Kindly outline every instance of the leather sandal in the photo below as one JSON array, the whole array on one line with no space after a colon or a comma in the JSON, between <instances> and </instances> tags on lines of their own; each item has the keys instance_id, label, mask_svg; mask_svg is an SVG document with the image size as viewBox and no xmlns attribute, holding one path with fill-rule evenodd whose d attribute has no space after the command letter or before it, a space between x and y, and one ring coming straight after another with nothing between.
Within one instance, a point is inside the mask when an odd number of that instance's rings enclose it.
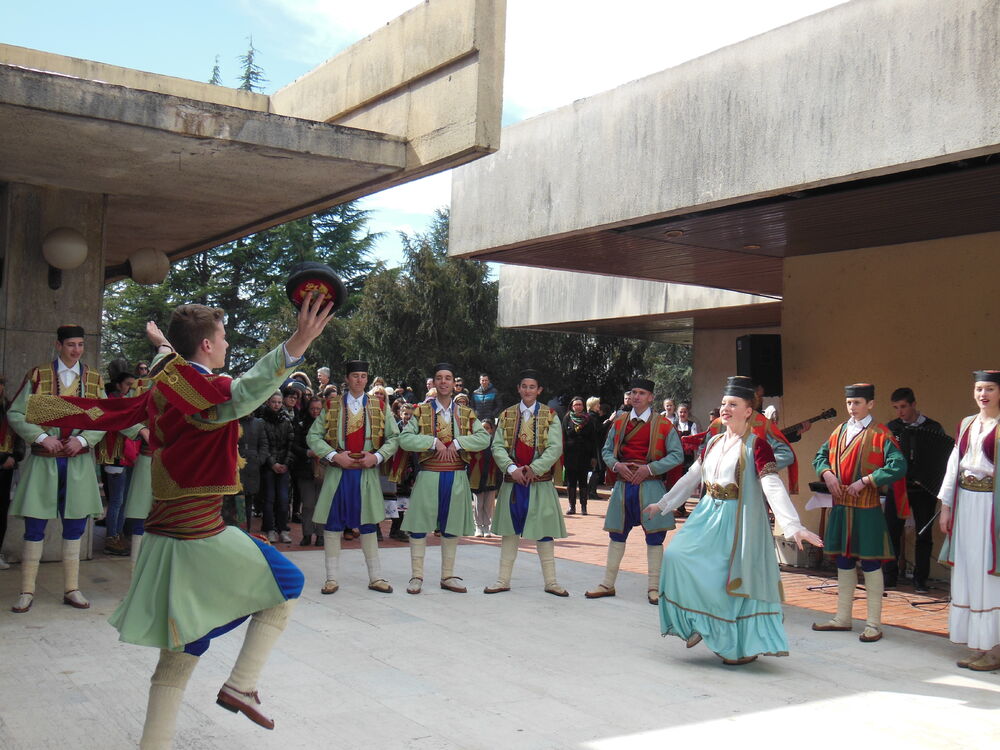
<instances>
[{"instance_id":1,"label":"leather sandal","mask_svg":"<svg viewBox=\"0 0 1000 750\"><path fill-rule=\"evenodd\" d=\"M369 583L368 589L382 593L393 593L393 588L386 579L377 579Z\"/></svg>"},{"instance_id":2,"label":"leather sandal","mask_svg":"<svg viewBox=\"0 0 1000 750\"><path fill-rule=\"evenodd\" d=\"M328 595L336 593L339 589L339 583L334 580L327 580L321 589L321 594Z\"/></svg>"},{"instance_id":3,"label":"leather sandal","mask_svg":"<svg viewBox=\"0 0 1000 750\"><path fill-rule=\"evenodd\" d=\"M585 592L585 597L591 599L610 597L616 596L616 591L614 587L609 587L602 583L595 589L591 590Z\"/></svg>"},{"instance_id":4,"label":"leather sandal","mask_svg":"<svg viewBox=\"0 0 1000 750\"><path fill-rule=\"evenodd\" d=\"M417 594L421 593L423 578L421 577L410 577L406 591L410 594Z\"/></svg>"},{"instance_id":5,"label":"leather sandal","mask_svg":"<svg viewBox=\"0 0 1000 750\"><path fill-rule=\"evenodd\" d=\"M757 660L758 656L754 655L733 660L724 658L722 660L724 664L729 665L744 665L752 662Z\"/></svg>"},{"instance_id":6,"label":"leather sandal","mask_svg":"<svg viewBox=\"0 0 1000 750\"><path fill-rule=\"evenodd\" d=\"M696 632L689 636L686 640L686 648L690 649L694 647L703 640L702 635Z\"/></svg>"},{"instance_id":7,"label":"leather sandal","mask_svg":"<svg viewBox=\"0 0 1000 750\"><path fill-rule=\"evenodd\" d=\"M883 633L881 629L867 625L865 629L859 637L859 641L867 643L877 642L883 638Z\"/></svg>"},{"instance_id":8,"label":"leather sandal","mask_svg":"<svg viewBox=\"0 0 1000 750\"><path fill-rule=\"evenodd\" d=\"M843 631L845 632L850 631L854 628L850 625L844 626L835 624L832 620L830 622L821 624L815 623L812 624L812 631L829 632L839 632Z\"/></svg>"},{"instance_id":9,"label":"leather sandal","mask_svg":"<svg viewBox=\"0 0 1000 750\"><path fill-rule=\"evenodd\" d=\"M238 690L226 683L217 695L217 704L229 711L235 713L242 713L250 720L266 729L273 730L275 723L272 719L262 714L257 707L261 705L257 690L246 692Z\"/></svg>"},{"instance_id":10,"label":"leather sandal","mask_svg":"<svg viewBox=\"0 0 1000 750\"><path fill-rule=\"evenodd\" d=\"M15 613L26 613L31 609L34 598L34 592L22 592L19 596L17 603L10 610ZM30 597L26 599L25 597Z\"/></svg>"},{"instance_id":11,"label":"leather sandal","mask_svg":"<svg viewBox=\"0 0 1000 750\"><path fill-rule=\"evenodd\" d=\"M63 602L65 604L78 609L89 609L91 605L83 596L79 589L74 589L64 593ZM71 596L74 594L78 596Z\"/></svg>"},{"instance_id":12,"label":"leather sandal","mask_svg":"<svg viewBox=\"0 0 1000 750\"><path fill-rule=\"evenodd\" d=\"M569 592L558 583L554 583L545 586L544 591L550 594L561 597L569 597Z\"/></svg>"},{"instance_id":13,"label":"leather sandal","mask_svg":"<svg viewBox=\"0 0 1000 750\"><path fill-rule=\"evenodd\" d=\"M649 603L654 606L658 604L659 593L657 589L648 589L647 594L647 599Z\"/></svg>"},{"instance_id":14,"label":"leather sandal","mask_svg":"<svg viewBox=\"0 0 1000 750\"><path fill-rule=\"evenodd\" d=\"M492 594L510 591L510 586L502 583L501 581L497 581L497 582L484 588L483 593L486 594Z\"/></svg>"},{"instance_id":15,"label":"leather sandal","mask_svg":"<svg viewBox=\"0 0 1000 750\"><path fill-rule=\"evenodd\" d=\"M956 665L960 668L969 668L971 664L984 656L985 652L976 651L962 659L956 660Z\"/></svg>"},{"instance_id":16,"label":"leather sandal","mask_svg":"<svg viewBox=\"0 0 1000 750\"><path fill-rule=\"evenodd\" d=\"M441 580L440 585L442 589L458 593L466 593L467 589L464 585L448 583L451 581L462 581L462 577L452 576L448 578Z\"/></svg>"},{"instance_id":17,"label":"leather sandal","mask_svg":"<svg viewBox=\"0 0 1000 750\"><path fill-rule=\"evenodd\" d=\"M1000 655L996 655L986 652L978 659L971 662L968 667L970 670L986 672L1000 669Z\"/></svg>"}]
</instances>

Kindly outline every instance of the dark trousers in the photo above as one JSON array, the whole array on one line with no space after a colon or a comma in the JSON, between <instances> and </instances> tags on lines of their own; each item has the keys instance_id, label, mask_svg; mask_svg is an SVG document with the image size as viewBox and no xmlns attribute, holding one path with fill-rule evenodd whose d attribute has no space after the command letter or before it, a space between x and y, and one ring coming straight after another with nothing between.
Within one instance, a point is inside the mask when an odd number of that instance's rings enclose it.
<instances>
[{"instance_id":1,"label":"dark trousers","mask_svg":"<svg viewBox=\"0 0 1000 750\"><path fill-rule=\"evenodd\" d=\"M0 470L0 549L2 547L7 528L9 507L11 499L10 494L14 470Z\"/></svg>"},{"instance_id":2,"label":"dark trousers","mask_svg":"<svg viewBox=\"0 0 1000 750\"><path fill-rule=\"evenodd\" d=\"M918 533L931 521L938 501L930 492L916 488L908 488L908 496L916 533L915 554L913 579L915 583L926 583L929 573L933 542L933 524L922 534ZM902 544L904 536L905 519L900 519L897 515L895 502L890 496L886 501L884 511L890 539L896 559L885 564L885 574L890 581L895 580L900 573L898 561L902 553Z\"/></svg>"},{"instance_id":3,"label":"dark trousers","mask_svg":"<svg viewBox=\"0 0 1000 750\"><path fill-rule=\"evenodd\" d=\"M573 466L567 465L565 469L565 476L569 503L572 508L576 506L577 492L579 489L579 496L582 506L585 507L588 499L588 473L589 467Z\"/></svg>"},{"instance_id":4,"label":"dark trousers","mask_svg":"<svg viewBox=\"0 0 1000 750\"><path fill-rule=\"evenodd\" d=\"M269 470L263 473L263 498L264 496L262 532L272 531L288 531L290 473L278 474Z\"/></svg>"}]
</instances>

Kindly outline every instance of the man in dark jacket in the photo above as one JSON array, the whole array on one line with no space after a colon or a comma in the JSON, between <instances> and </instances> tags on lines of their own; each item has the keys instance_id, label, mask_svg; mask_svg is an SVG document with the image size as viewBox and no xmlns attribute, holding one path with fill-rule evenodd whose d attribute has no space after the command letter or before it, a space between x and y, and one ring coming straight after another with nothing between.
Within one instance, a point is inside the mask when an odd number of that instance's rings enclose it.
<instances>
[{"instance_id":1,"label":"man in dark jacket","mask_svg":"<svg viewBox=\"0 0 1000 750\"><path fill-rule=\"evenodd\" d=\"M472 407L480 420L496 419L503 408L502 398L496 388L491 383L489 375L482 372L479 377L480 386L472 394Z\"/></svg>"},{"instance_id":2,"label":"man in dark jacket","mask_svg":"<svg viewBox=\"0 0 1000 750\"><path fill-rule=\"evenodd\" d=\"M263 464L262 474L264 501L262 532L266 534L270 542L274 543L279 540L285 543L291 543L289 520L289 499L290 477L289 468L291 464L293 429L292 423L283 408L282 394L278 392L270 397L262 412L262 416L268 443L268 455Z\"/></svg>"},{"instance_id":3,"label":"man in dark jacket","mask_svg":"<svg viewBox=\"0 0 1000 750\"><path fill-rule=\"evenodd\" d=\"M238 451L245 464L240 470L240 482L243 489L242 495L227 497L224 503L224 514L228 525L238 525L240 516L238 504L242 501L245 513L245 524L248 531L251 525L253 510L258 504L261 481L261 469L263 462L269 454L269 449L263 420L251 414L239 419L241 429L238 444Z\"/></svg>"}]
</instances>

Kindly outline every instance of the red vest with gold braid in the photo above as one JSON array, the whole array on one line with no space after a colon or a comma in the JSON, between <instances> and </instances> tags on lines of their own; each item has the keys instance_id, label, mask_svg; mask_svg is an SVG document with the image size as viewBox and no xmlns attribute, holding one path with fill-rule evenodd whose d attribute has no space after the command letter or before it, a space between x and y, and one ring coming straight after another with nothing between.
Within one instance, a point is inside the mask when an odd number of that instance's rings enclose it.
<instances>
[{"instance_id":1,"label":"red vest with gold braid","mask_svg":"<svg viewBox=\"0 0 1000 750\"><path fill-rule=\"evenodd\" d=\"M654 412L647 421L630 429L629 424L633 412L630 410L619 415L612 424L615 432L614 443L614 455L620 461L646 464L661 459L667 454L666 443L667 437L674 427L670 420ZM609 467L611 477L615 476Z\"/></svg>"},{"instance_id":2,"label":"red vest with gold braid","mask_svg":"<svg viewBox=\"0 0 1000 750\"><path fill-rule=\"evenodd\" d=\"M883 425L873 422L853 439L850 444L845 444L842 435L847 423L843 423L834 429L827 443L830 466L842 485L846 486L885 466L885 444L890 441L898 450L898 444L889 429ZM856 497L845 494L839 499L835 500L835 504L866 508L878 507L880 503L878 488L867 484ZM892 484L898 518L904 518L910 515L905 476Z\"/></svg>"},{"instance_id":3,"label":"red vest with gold braid","mask_svg":"<svg viewBox=\"0 0 1000 750\"><path fill-rule=\"evenodd\" d=\"M121 430L144 421L149 425L153 456L151 469L154 505L146 525L147 531L183 538L203 538L220 532L225 528L218 510L222 495L238 493L238 421L213 424L192 418L199 414L212 419L215 406L229 400L231 395L231 377L202 373L175 353L157 362L154 375L156 385L137 397L109 399L68 398L29 400L26 418L33 423L73 429Z\"/></svg>"}]
</instances>

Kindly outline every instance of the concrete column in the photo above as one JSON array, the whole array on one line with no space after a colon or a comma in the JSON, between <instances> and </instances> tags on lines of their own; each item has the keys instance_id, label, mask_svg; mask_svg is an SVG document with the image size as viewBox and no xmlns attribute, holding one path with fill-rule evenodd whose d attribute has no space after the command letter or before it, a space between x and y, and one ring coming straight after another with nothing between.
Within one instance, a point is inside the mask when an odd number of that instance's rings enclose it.
<instances>
[{"instance_id":1,"label":"concrete column","mask_svg":"<svg viewBox=\"0 0 1000 750\"><path fill-rule=\"evenodd\" d=\"M0 370L7 378L7 396L13 396L29 368L54 357L55 330L61 323L81 324L87 333L84 361L91 366L98 366L103 287L105 196L18 183L0 183L0 259L3 276L0 280ZM61 288L53 290L48 287L48 266L41 253L42 240L48 232L59 227L73 228L85 236L89 249L86 261L78 268L63 272ZM10 559L19 559L23 524L20 519L10 518L2 552ZM60 559L59 522L49 523L42 560ZM89 524L81 549L81 556L88 559L92 556L91 530Z\"/></svg>"}]
</instances>

